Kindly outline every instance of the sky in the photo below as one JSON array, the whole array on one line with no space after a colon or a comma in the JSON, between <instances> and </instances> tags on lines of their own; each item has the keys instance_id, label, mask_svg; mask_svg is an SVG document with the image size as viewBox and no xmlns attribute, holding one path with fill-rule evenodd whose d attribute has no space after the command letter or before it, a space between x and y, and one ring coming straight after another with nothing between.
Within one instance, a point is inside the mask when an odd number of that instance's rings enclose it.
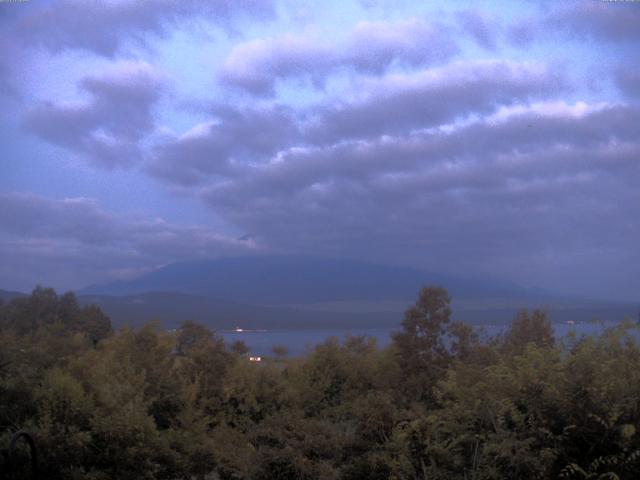
<instances>
[{"instance_id":1,"label":"sky","mask_svg":"<svg viewBox=\"0 0 640 480\"><path fill-rule=\"evenodd\" d=\"M41 284L65 290L139 275L176 261L283 253L356 259L475 278L496 278L563 294L638 301L640 281L640 2L626 1L420 1L166 0L56 1L32 0L0 3L0 288L25 291Z\"/></svg>"}]
</instances>

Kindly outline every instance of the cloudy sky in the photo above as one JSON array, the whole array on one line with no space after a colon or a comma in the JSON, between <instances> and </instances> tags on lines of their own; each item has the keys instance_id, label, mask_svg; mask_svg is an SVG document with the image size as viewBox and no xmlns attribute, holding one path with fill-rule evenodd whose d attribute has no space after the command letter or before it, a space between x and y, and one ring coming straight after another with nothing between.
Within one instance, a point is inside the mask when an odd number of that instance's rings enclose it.
<instances>
[{"instance_id":1,"label":"cloudy sky","mask_svg":"<svg viewBox=\"0 0 640 480\"><path fill-rule=\"evenodd\" d=\"M0 2L0 288L28 290L38 283L65 288L132 276L178 260L276 253L296 253L361 259L465 276L498 278L568 294L637 300L640 283L640 2L426 1L163 0L53 1Z\"/></svg>"}]
</instances>

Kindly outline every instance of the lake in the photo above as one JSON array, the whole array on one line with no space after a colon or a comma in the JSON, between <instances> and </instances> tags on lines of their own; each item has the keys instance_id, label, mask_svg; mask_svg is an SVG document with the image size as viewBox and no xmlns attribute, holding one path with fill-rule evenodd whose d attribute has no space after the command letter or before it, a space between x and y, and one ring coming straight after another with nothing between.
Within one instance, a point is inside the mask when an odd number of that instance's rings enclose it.
<instances>
[{"instance_id":1,"label":"lake","mask_svg":"<svg viewBox=\"0 0 640 480\"><path fill-rule=\"evenodd\" d=\"M249 348L252 355L263 356L272 355L271 349L275 346L282 345L288 348L290 356L298 356L312 350L314 346L323 342L330 337L336 337L342 341L347 335L358 336L362 335L375 338L379 346L383 347L389 344L391 340L391 333L400 330L400 326L391 328L317 329L291 329L260 331L219 331L218 333L229 343L239 340L244 341ZM601 332L605 328L613 327L616 323L608 322L603 324L586 322L581 322L573 325L562 323L552 324L556 338L564 337L572 330L578 335L588 335ZM503 331L508 325L483 325L476 328L484 330L483 337L493 336Z\"/></svg>"}]
</instances>

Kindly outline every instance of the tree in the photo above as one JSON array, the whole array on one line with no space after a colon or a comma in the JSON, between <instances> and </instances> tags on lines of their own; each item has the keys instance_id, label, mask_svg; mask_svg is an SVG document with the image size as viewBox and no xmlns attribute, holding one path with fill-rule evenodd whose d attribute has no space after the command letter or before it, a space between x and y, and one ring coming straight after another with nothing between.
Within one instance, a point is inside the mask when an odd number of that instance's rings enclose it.
<instances>
[{"instance_id":1,"label":"tree","mask_svg":"<svg viewBox=\"0 0 640 480\"><path fill-rule=\"evenodd\" d=\"M110 336L113 332L111 322L108 316L104 314L100 308L95 305L88 305L81 309L80 314L80 318L78 328L85 333L86 333L94 345L98 342Z\"/></svg>"},{"instance_id":2,"label":"tree","mask_svg":"<svg viewBox=\"0 0 640 480\"><path fill-rule=\"evenodd\" d=\"M64 337L78 333L85 334L94 344L112 334L111 320L96 305L89 305L81 308L74 293L69 291L59 297L53 289L38 286L33 291L29 297L14 299L1 309L0 322L20 335L34 334L45 329L50 333L57 333L57 337Z\"/></svg>"},{"instance_id":3,"label":"tree","mask_svg":"<svg viewBox=\"0 0 640 480\"><path fill-rule=\"evenodd\" d=\"M236 354L239 355L245 355L249 353L250 351L249 347L247 345L244 341L240 340L235 340L231 345L231 351Z\"/></svg>"},{"instance_id":4,"label":"tree","mask_svg":"<svg viewBox=\"0 0 640 480\"><path fill-rule=\"evenodd\" d=\"M472 327L460 321L450 323L447 333L451 343L450 349L452 354L456 359L463 360L467 360L477 349L479 345L479 339L477 334Z\"/></svg>"},{"instance_id":5,"label":"tree","mask_svg":"<svg viewBox=\"0 0 640 480\"><path fill-rule=\"evenodd\" d=\"M5 323L7 327L22 335L36 332L41 326L58 323L60 319L59 314L59 303L57 294L53 289L37 286L28 297L14 299L5 307L6 311Z\"/></svg>"},{"instance_id":6,"label":"tree","mask_svg":"<svg viewBox=\"0 0 640 480\"><path fill-rule=\"evenodd\" d=\"M204 326L191 321L186 321L182 325L177 336L175 350L181 360L177 366L177 374L190 382L198 383L199 387L197 397L200 404L209 415L217 411L221 400L223 381L224 376L233 359L231 355L227 350L223 339Z\"/></svg>"},{"instance_id":7,"label":"tree","mask_svg":"<svg viewBox=\"0 0 640 480\"><path fill-rule=\"evenodd\" d=\"M522 352L529 343L533 343L539 347L551 347L555 344L555 340L552 327L547 318L546 312L539 310L534 310L530 316L528 310L521 310L511 324L505 335L504 342L504 348L514 353Z\"/></svg>"},{"instance_id":8,"label":"tree","mask_svg":"<svg viewBox=\"0 0 640 480\"><path fill-rule=\"evenodd\" d=\"M416 399L425 400L432 399L432 389L435 384L444 374L450 358L444 343L444 338L451 314L450 297L445 288L438 286L431 286L422 289L414 306L408 309L402 322L403 331L393 334L393 343L397 351L397 356L400 367L407 379L408 395Z\"/></svg>"},{"instance_id":9,"label":"tree","mask_svg":"<svg viewBox=\"0 0 640 480\"><path fill-rule=\"evenodd\" d=\"M287 356L289 352L288 348L284 345L276 345L272 347L272 352L277 358L281 359Z\"/></svg>"},{"instance_id":10,"label":"tree","mask_svg":"<svg viewBox=\"0 0 640 480\"><path fill-rule=\"evenodd\" d=\"M204 345L211 341L213 337L213 333L205 326L193 321L188 320L183 322L179 329L176 346L176 350L181 354L185 354L195 347Z\"/></svg>"}]
</instances>

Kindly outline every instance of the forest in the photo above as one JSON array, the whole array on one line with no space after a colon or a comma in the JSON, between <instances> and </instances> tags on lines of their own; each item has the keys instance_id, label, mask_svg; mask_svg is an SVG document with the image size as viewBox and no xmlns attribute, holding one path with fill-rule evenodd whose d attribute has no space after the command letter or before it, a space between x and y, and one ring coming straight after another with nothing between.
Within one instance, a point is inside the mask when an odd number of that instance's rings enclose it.
<instances>
[{"instance_id":1,"label":"forest","mask_svg":"<svg viewBox=\"0 0 640 480\"><path fill-rule=\"evenodd\" d=\"M628 320L597 335L556 338L544 311L520 312L501 336L486 338L469 326L451 319L451 299L444 288L432 286L421 289L414 305L408 308L389 347L381 348L369 337L329 338L306 355L290 359L283 347L259 363L249 361L244 344L227 345L214 331L189 320L171 332L152 322L140 328L112 329L109 318L95 306L80 307L73 293L58 295L54 290L38 287L28 296L0 305L0 449L6 449L13 433L22 428L32 435L37 445L40 479L249 479L254 480L381 479L637 479L640 472L640 349L637 325ZM15 478L31 474L26 467L13 469Z\"/></svg>"}]
</instances>

